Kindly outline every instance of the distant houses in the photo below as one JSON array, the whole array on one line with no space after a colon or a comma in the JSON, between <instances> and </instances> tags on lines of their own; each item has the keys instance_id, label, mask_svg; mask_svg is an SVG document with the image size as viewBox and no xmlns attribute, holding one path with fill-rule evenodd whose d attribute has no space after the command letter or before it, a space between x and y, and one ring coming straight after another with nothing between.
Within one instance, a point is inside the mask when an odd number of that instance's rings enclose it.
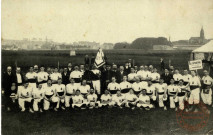
<instances>
[{"instance_id":1,"label":"distant houses","mask_svg":"<svg viewBox=\"0 0 213 135\"><path fill-rule=\"evenodd\" d=\"M115 44L109 43L104 43L101 45L100 43L94 42L82 41L70 43L61 43L53 42L52 40L48 40L46 37L46 40L42 40L41 38L38 39L34 38L30 40L26 38L22 39L24 40L7 40L9 39L2 40L2 49L5 50L75 50L92 49L99 49L100 47L103 49L113 49L114 45Z\"/></svg>"}]
</instances>

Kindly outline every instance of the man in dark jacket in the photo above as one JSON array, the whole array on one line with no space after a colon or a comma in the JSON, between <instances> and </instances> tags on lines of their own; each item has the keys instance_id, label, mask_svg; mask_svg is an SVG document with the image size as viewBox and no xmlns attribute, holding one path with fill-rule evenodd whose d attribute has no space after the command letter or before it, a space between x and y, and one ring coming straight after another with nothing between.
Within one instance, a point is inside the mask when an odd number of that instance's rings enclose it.
<instances>
[{"instance_id":1,"label":"man in dark jacket","mask_svg":"<svg viewBox=\"0 0 213 135\"><path fill-rule=\"evenodd\" d=\"M123 76L126 76L127 75L125 71L124 72L124 67L122 66L121 65L118 72L117 70L117 78L116 76L117 83L121 83L123 80Z\"/></svg>"},{"instance_id":2,"label":"man in dark jacket","mask_svg":"<svg viewBox=\"0 0 213 135\"><path fill-rule=\"evenodd\" d=\"M86 80L87 84L90 85L91 89L92 87L92 78L93 72L89 70L89 66L87 64L85 67L85 70L82 77L82 80Z\"/></svg>"},{"instance_id":3,"label":"man in dark jacket","mask_svg":"<svg viewBox=\"0 0 213 135\"><path fill-rule=\"evenodd\" d=\"M103 85L102 89L106 90L109 83L111 82L112 76L111 66L109 65L107 65L106 70L107 71L102 72L102 77L101 75L102 81L102 87Z\"/></svg>"},{"instance_id":4,"label":"man in dark jacket","mask_svg":"<svg viewBox=\"0 0 213 135\"><path fill-rule=\"evenodd\" d=\"M85 65L89 65L90 64L90 60L88 55L85 55L85 60L84 58L85 64Z\"/></svg>"},{"instance_id":5,"label":"man in dark jacket","mask_svg":"<svg viewBox=\"0 0 213 135\"><path fill-rule=\"evenodd\" d=\"M67 68L64 68L64 70L62 74L62 83L66 85L71 82L69 80L70 73L69 73Z\"/></svg>"},{"instance_id":6,"label":"man in dark jacket","mask_svg":"<svg viewBox=\"0 0 213 135\"><path fill-rule=\"evenodd\" d=\"M161 77L164 81L166 83L169 85L170 83L170 81L173 77L173 75L169 73L169 70L167 69L165 69L165 71L162 75L161 73Z\"/></svg>"},{"instance_id":7,"label":"man in dark jacket","mask_svg":"<svg viewBox=\"0 0 213 135\"><path fill-rule=\"evenodd\" d=\"M11 92L12 94L11 88L14 78L14 74L12 72L12 68L13 67L9 66L7 67L7 71L3 73L2 82L2 92L4 95L3 99L5 100L2 100L4 105L5 105L5 106L8 112L9 110L10 112L12 105L12 99L10 98Z\"/></svg>"}]
</instances>

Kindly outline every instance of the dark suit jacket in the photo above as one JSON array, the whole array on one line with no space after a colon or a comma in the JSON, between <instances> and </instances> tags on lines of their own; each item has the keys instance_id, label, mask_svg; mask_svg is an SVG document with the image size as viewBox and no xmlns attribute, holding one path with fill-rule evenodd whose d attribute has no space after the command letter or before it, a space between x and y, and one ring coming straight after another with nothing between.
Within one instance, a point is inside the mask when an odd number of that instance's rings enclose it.
<instances>
[{"instance_id":1,"label":"dark suit jacket","mask_svg":"<svg viewBox=\"0 0 213 135\"><path fill-rule=\"evenodd\" d=\"M15 72L14 76L13 83L16 83L16 87L18 83L17 80L17 76ZM21 73L20 73L22 81L22 85L25 81L25 79L23 74Z\"/></svg>"},{"instance_id":2,"label":"dark suit jacket","mask_svg":"<svg viewBox=\"0 0 213 135\"><path fill-rule=\"evenodd\" d=\"M130 67L128 68L124 67L124 72L128 74L130 73L131 69Z\"/></svg>"},{"instance_id":3,"label":"dark suit jacket","mask_svg":"<svg viewBox=\"0 0 213 135\"><path fill-rule=\"evenodd\" d=\"M85 65L89 65L90 63L90 59L85 57L84 62L85 60Z\"/></svg>"},{"instance_id":4,"label":"dark suit jacket","mask_svg":"<svg viewBox=\"0 0 213 135\"><path fill-rule=\"evenodd\" d=\"M103 72L102 77L103 81L109 80L111 83L112 75L113 74L111 70L107 70Z\"/></svg>"},{"instance_id":5,"label":"dark suit jacket","mask_svg":"<svg viewBox=\"0 0 213 135\"><path fill-rule=\"evenodd\" d=\"M9 75L6 71L4 74L3 72L2 81L2 88L4 89L5 95L10 96L11 92L11 88L14 78L14 74L12 73Z\"/></svg>"},{"instance_id":6,"label":"dark suit jacket","mask_svg":"<svg viewBox=\"0 0 213 135\"><path fill-rule=\"evenodd\" d=\"M162 75L161 73L161 78L165 80L163 81L169 85L170 84L170 80L174 77L173 76L172 74L168 74L167 77L164 72Z\"/></svg>"},{"instance_id":7,"label":"dark suit jacket","mask_svg":"<svg viewBox=\"0 0 213 135\"><path fill-rule=\"evenodd\" d=\"M124 73L124 70L122 75L120 71L117 71L117 78L116 76L117 83L121 83L123 80L123 76L127 75L125 71Z\"/></svg>"},{"instance_id":8,"label":"dark suit jacket","mask_svg":"<svg viewBox=\"0 0 213 135\"><path fill-rule=\"evenodd\" d=\"M62 83L66 85L71 82L69 80L70 74L69 72L67 72L65 76L65 73L63 71L62 76Z\"/></svg>"}]
</instances>

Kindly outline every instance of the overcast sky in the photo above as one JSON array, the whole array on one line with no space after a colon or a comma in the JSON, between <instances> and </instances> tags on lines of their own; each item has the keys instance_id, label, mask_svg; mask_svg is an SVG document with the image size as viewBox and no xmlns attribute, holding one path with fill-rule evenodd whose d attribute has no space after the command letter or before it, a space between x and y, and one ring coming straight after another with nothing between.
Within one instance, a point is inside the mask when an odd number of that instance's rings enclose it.
<instances>
[{"instance_id":1,"label":"overcast sky","mask_svg":"<svg viewBox=\"0 0 213 135\"><path fill-rule=\"evenodd\" d=\"M46 36L54 41L61 42L89 41L104 42L130 42L139 37L154 37L163 36L168 38L170 36L172 41L183 39L188 39L192 36L199 36L201 27L204 27L206 38L213 38L213 0L133 0L58 0L56 3L56 0L2 0L2 38L8 39L37 38L45 38Z\"/></svg>"}]
</instances>

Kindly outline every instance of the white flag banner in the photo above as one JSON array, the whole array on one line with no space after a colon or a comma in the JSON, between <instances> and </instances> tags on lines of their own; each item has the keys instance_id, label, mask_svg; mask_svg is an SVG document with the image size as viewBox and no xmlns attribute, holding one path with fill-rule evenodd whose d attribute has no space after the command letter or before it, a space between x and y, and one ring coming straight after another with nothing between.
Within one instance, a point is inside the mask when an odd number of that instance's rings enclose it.
<instances>
[{"instance_id":1,"label":"white flag banner","mask_svg":"<svg viewBox=\"0 0 213 135\"><path fill-rule=\"evenodd\" d=\"M192 61L189 61L188 63L189 67L189 70L192 70L203 69L202 60L196 60Z\"/></svg>"},{"instance_id":2,"label":"white flag banner","mask_svg":"<svg viewBox=\"0 0 213 135\"><path fill-rule=\"evenodd\" d=\"M98 51L96 56L94 65L98 68L104 65L105 63L104 54L102 50L103 49L99 49L99 51Z\"/></svg>"}]
</instances>

